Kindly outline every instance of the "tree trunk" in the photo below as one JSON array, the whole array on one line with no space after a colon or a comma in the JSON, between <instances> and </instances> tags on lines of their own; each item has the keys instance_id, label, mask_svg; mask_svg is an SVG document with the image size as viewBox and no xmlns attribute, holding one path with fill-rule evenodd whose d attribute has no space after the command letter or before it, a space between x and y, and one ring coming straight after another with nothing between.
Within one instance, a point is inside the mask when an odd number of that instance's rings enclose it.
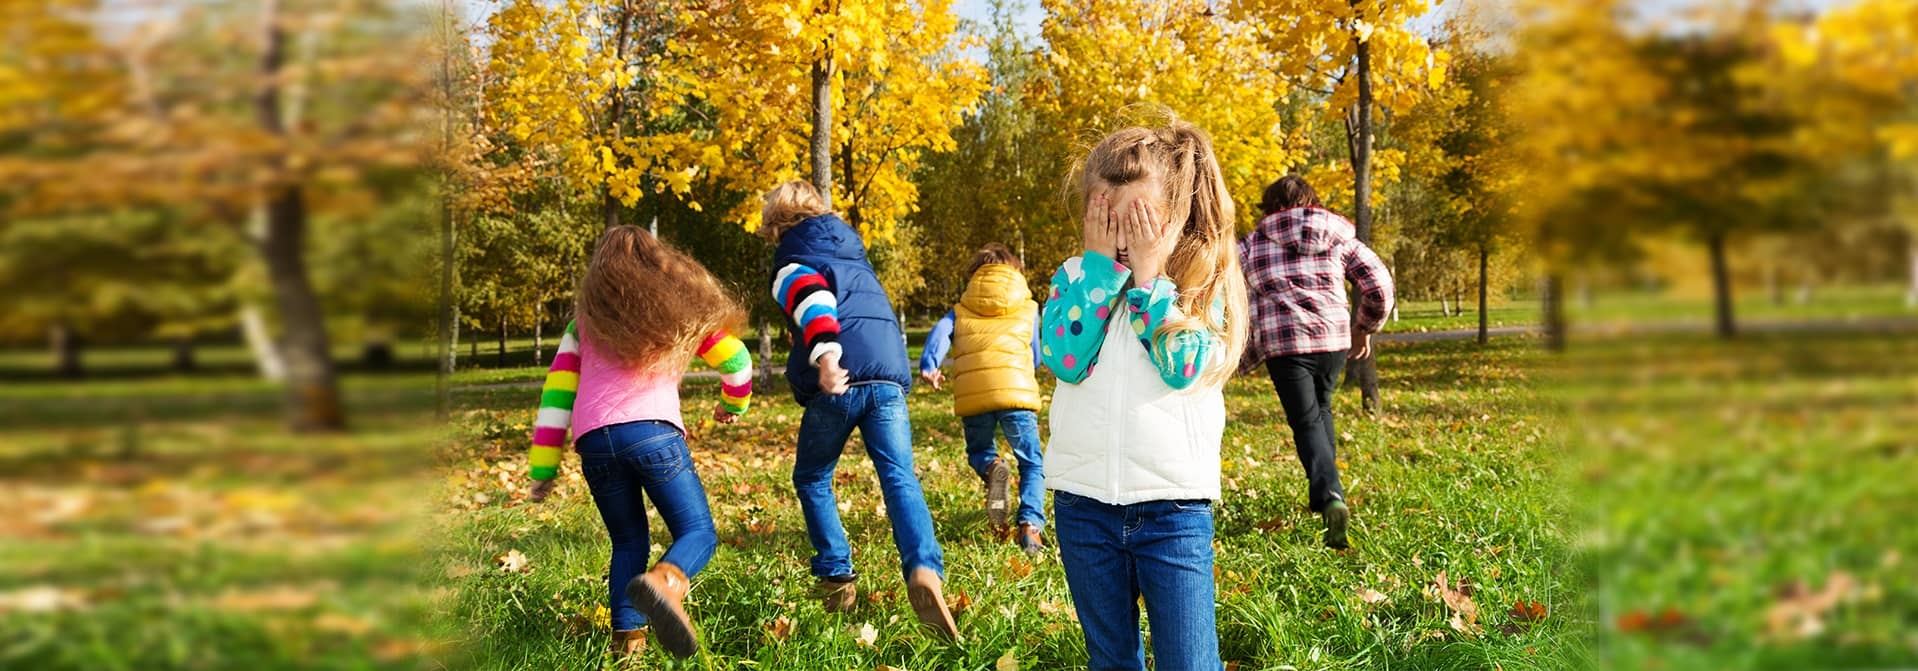
<instances>
[{"instance_id":1,"label":"tree trunk","mask_svg":"<svg viewBox=\"0 0 1918 671\"><path fill-rule=\"evenodd\" d=\"M1782 283L1781 272L1775 262L1768 265L1765 277L1767 289L1771 302L1775 306L1783 306L1786 301Z\"/></svg>"},{"instance_id":2,"label":"tree trunk","mask_svg":"<svg viewBox=\"0 0 1918 671\"><path fill-rule=\"evenodd\" d=\"M440 250L441 262L439 277L439 302L437 318L436 395L436 418L443 421L451 417L450 380L455 369L457 316L452 291L455 259L454 228L451 188L449 184L442 187L448 189L441 194Z\"/></svg>"},{"instance_id":3,"label":"tree trunk","mask_svg":"<svg viewBox=\"0 0 1918 671\"><path fill-rule=\"evenodd\" d=\"M264 315L259 306L249 301L241 305L238 316L243 336L262 379L275 383L283 382L286 376L285 361L278 344L272 337ZM262 238L264 235L264 226L262 226Z\"/></svg>"},{"instance_id":4,"label":"tree trunk","mask_svg":"<svg viewBox=\"0 0 1918 671\"><path fill-rule=\"evenodd\" d=\"M1908 308L1918 308L1918 231L1913 231L1908 234L1909 259L1908 278L1909 285L1906 296L1906 304Z\"/></svg>"},{"instance_id":5,"label":"tree trunk","mask_svg":"<svg viewBox=\"0 0 1918 671\"><path fill-rule=\"evenodd\" d=\"M833 207L833 178L831 170L832 149L831 140L832 118L831 83L831 46L825 45L821 54L813 63L811 71L812 89L813 122L809 148L810 152L813 185L819 192L827 209Z\"/></svg>"},{"instance_id":6,"label":"tree trunk","mask_svg":"<svg viewBox=\"0 0 1918 671\"><path fill-rule=\"evenodd\" d=\"M1711 268L1715 307L1715 334L1722 339L1730 339L1736 335L1732 291L1730 283L1725 234L1721 231L1714 230L1709 233L1707 239Z\"/></svg>"},{"instance_id":7,"label":"tree trunk","mask_svg":"<svg viewBox=\"0 0 1918 671\"><path fill-rule=\"evenodd\" d=\"M848 185L848 202L842 204L846 211L848 224L856 230L861 230L862 219L858 204L856 190L857 182L854 176L854 138L850 126L846 132L846 141L840 146L840 154L843 171L838 177Z\"/></svg>"},{"instance_id":8,"label":"tree trunk","mask_svg":"<svg viewBox=\"0 0 1918 671\"><path fill-rule=\"evenodd\" d=\"M759 327L758 340L758 349L759 367L758 374L759 382L763 384L771 380L772 334L773 324L766 322L762 322Z\"/></svg>"},{"instance_id":9,"label":"tree trunk","mask_svg":"<svg viewBox=\"0 0 1918 671\"><path fill-rule=\"evenodd\" d=\"M450 170L441 173L439 225L440 263L438 282L437 340L435 384L436 390L435 416L440 422L449 419L451 406L450 382L455 366L457 317L453 291L456 256L453 196L458 186ZM442 35L442 57L440 77L445 109L440 110L443 148L450 154L454 148L455 124L454 117L455 83L452 65L453 39L451 35ZM453 11L450 5L443 5L441 11L449 15ZM451 21L451 16L441 16L442 21Z\"/></svg>"},{"instance_id":10,"label":"tree trunk","mask_svg":"<svg viewBox=\"0 0 1918 671\"><path fill-rule=\"evenodd\" d=\"M1356 49L1357 102L1347 117L1348 146L1354 170L1354 196L1353 221L1357 239L1368 245L1371 239L1372 214L1370 200L1372 190L1371 175L1373 92L1371 77L1371 54L1369 40L1358 40L1355 35ZM1379 405L1379 387L1375 356L1354 361L1347 367L1347 383L1356 383L1360 389L1363 410L1374 413ZM1352 320L1357 321L1357 302L1354 302ZM1350 1L1356 12L1361 3L1357 0Z\"/></svg>"},{"instance_id":11,"label":"tree trunk","mask_svg":"<svg viewBox=\"0 0 1918 671\"><path fill-rule=\"evenodd\" d=\"M176 372L193 372L196 368L194 337L190 334L177 337L173 342L171 368Z\"/></svg>"},{"instance_id":12,"label":"tree trunk","mask_svg":"<svg viewBox=\"0 0 1918 671\"><path fill-rule=\"evenodd\" d=\"M535 301L535 314L533 340L533 365L538 366L542 364L544 307L543 301ZM654 221L656 226L656 217Z\"/></svg>"},{"instance_id":13,"label":"tree trunk","mask_svg":"<svg viewBox=\"0 0 1918 671\"><path fill-rule=\"evenodd\" d=\"M611 98L606 122L610 128L612 137L612 145L617 147L621 140L626 112L625 88L614 86L610 91ZM621 225L621 203L612 194L610 185L601 183L603 228L608 229ZM624 62L629 39L629 33L632 22L631 17L622 14L616 18L619 22L616 34L611 57L619 62Z\"/></svg>"},{"instance_id":14,"label":"tree trunk","mask_svg":"<svg viewBox=\"0 0 1918 671\"><path fill-rule=\"evenodd\" d=\"M287 398L290 427L296 431L334 431L344 429L345 421L320 303L312 287L303 254L306 215L302 186L295 181L282 181L266 187L267 232L261 248L283 327L283 351L287 366ZM262 84L255 103L259 123L268 134L284 138L286 131L279 97L286 36L277 19L277 0L267 0L263 8L265 44L261 60ZM291 156L279 156L280 167L284 169Z\"/></svg>"},{"instance_id":15,"label":"tree trunk","mask_svg":"<svg viewBox=\"0 0 1918 671\"><path fill-rule=\"evenodd\" d=\"M62 320L54 323L49 329L49 345L53 355L55 372L58 376L66 378L78 378L84 373L81 358L81 347L78 339L67 322Z\"/></svg>"},{"instance_id":16,"label":"tree trunk","mask_svg":"<svg viewBox=\"0 0 1918 671\"><path fill-rule=\"evenodd\" d=\"M507 359L507 349L509 336L507 319L502 315L499 322L500 326L498 334L497 363L498 367L505 367Z\"/></svg>"},{"instance_id":17,"label":"tree trunk","mask_svg":"<svg viewBox=\"0 0 1918 671\"><path fill-rule=\"evenodd\" d=\"M1489 252L1485 247L1481 246L1478 251L1478 304L1477 308L1478 326L1478 343L1482 345L1489 343L1488 294L1488 276Z\"/></svg>"},{"instance_id":18,"label":"tree trunk","mask_svg":"<svg viewBox=\"0 0 1918 671\"><path fill-rule=\"evenodd\" d=\"M1549 351L1562 352L1566 349L1566 331L1567 327L1564 308L1564 282L1562 274L1556 270L1549 270L1545 278L1541 302L1543 313L1542 317L1545 341Z\"/></svg>"}]
</instances>

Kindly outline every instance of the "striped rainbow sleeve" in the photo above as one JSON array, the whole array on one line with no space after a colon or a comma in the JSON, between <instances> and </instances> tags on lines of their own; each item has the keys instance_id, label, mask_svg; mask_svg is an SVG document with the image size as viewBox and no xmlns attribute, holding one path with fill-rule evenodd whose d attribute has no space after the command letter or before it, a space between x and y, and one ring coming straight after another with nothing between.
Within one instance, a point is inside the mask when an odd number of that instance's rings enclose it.
<instances>
[{"instance_id":1,"label":"striped rainbow sleeve","mask_svg":"<svg viewBox=\"0 0 1918 671\"><path fill-rule=\"evenodd\" d=\"M791 263L779 270L774 279L773 296L789 318L807 353L807 361L816 366L819 359L828 353L843 351L839 341L840 327L837 317L837 305L833 288L825 276L813 268L797 263Z\"/></svg>"},{"instance_id":2,"label":"striped rainbow sleeve","mask_svg":"<svg viewBox=\"0 0 1918 671\"><path fill-rule=\"evenodd\" d=\"M529 452L530 477L536 480L550 480L556 478L562 450L565 445L579 382L580 362L575 324L569 323L563 335L542 388L531 448Z\"/></svg>"},{"instance_id":3,"label":"striped rainbow sleeve","mask_svg":"<svg viewBox=\"0 0 1918 671\"><path fill-rule=\"evenodd\" d=\"M742 341L724 330L708 336L699 346L697 354L706 364L720 372L722 387L722 404L727 411L735 415L742 415L748 410L752 391L752 362L750 353Z\"/></svg>"}]
</instances>

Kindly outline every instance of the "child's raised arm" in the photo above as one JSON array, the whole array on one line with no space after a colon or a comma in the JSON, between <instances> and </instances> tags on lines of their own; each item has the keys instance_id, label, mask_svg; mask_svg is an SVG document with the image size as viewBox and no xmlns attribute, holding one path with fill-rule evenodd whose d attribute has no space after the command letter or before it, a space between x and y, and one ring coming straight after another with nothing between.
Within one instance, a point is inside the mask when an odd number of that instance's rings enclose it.
<instances>
[{"instance_id":1,"label":"child's raised arm","mask_svg":"<svg viewBox=\"0 0 1918 671\"><path fill-rule=\"evenodd\" d=\"M808 362L817 366L821 357L827 354L841 352L842 346L838 343L840 328L837 317L837 304L833 289L823 274L803 264L793 263L780 269L775 276L772 293L804 343Z\"/></svg>"},{"instance_id":2,"label":"child's raised arm","mask_svg":"<svg viewBox=\"0 0 1918 671\"><path fill-rule=\"evenodd\" d=\"M1223 345L1219 335L1208 328L1161 328L1162 324L1181 322L1186 318L1177 306L1178 290L1171 280L1160 276L1147 287L1134 288L1127 291L1126 301L1133 331L1147 351L1165 384L1174 389L1185 389L1218 362L1213 361ZM1212 302L1213 321L1222 321L1223 297Z\"/></svg>"},{"instance_id":3,"label":"child's raised arm","mask_svg":"<svg viewBox=\"0 0 1918 671\"><path fill-rule=\"evenodd\" d=\"M749 408L752 391L752 369L751 354L742 341L725 331L719 331L707 337L698 348L697 355L708 365L720 373L722 392L720 406L724 413L734 416L743 415Z\"/></svg>"},{"instance_id":4,"label":"child's raised arm","mask_svg":"<svg viewBox=\"0 0 1918 671\"><path fill-rule=\"evenodd\" d=\"M1103 343L1106 328L1130 274L1129 269L1099 251L1088 251L1082 256L1068 259L1053 276L1051 298L1045 303L1040 324L1041 357L1046 365L1061 381L1075 384L1083 381L1090 373Z\"/></svg>"},{"instance_id":5,"label":"child's raised arm","mask_svg":"<svg viewBox=\"0 0 1918 671\"><path fill-rule=\"evenodd\" d=\"M569 323L564 332L542 387L531 447L528 454L530 477L535 480L550 481L556 477L562 450L565 446L579 381L580 364L578 340L575 323Z\"/></svg>"}]
</instances>

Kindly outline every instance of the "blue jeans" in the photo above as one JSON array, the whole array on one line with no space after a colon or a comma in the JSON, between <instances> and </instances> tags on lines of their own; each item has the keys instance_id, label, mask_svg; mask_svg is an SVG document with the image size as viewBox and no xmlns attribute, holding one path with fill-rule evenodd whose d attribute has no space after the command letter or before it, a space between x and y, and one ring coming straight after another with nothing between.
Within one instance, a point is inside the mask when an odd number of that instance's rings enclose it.
<instances>
[{"instance_id":1,"label":"blue jeans","mask_svg":"<svg viewBox=\"0 0 1918 671\"><path fill-rule=\"evenodd\" d=\"M669 422L639 421L602 427L576 439L584 476L610 536L612 551L608 580L612 629L625 632L646 625L645 617L627 600L624 587L644 570L651 546L644 499L650 499L674 538L659 562L673 564L690 577L698 573L712 557L718 540L707 497L681 431Z\"/></svg>"},{"instance_id":2,"label":"blue jeans","mask_svg":"<svg viewBox=\"0 0 1918 671\"><path fill-rule=\"evenodd\" d=\"M962 418L963 429L969 464L983 478L993 461L999 458L994 431L996 426L1004 435L1017 461L1019 472L1019 508L1015 522L1029 523L1039 528L1044 526L1044 484L1042 454L1036 412L1022 409L1013 409L990 412Z\"/></svg>"},{"instance_id":3,"label":"blue jeans","mask_svg":"<svg viewBox=\"0 0 1918 671\"><path fill-rule=\"evenodd\" d=\"M905 393L899 385L883 382L854 385L844 395L820 395L806 405L798 433L793 481L808 529L808 537L816 553L811 562L811 573L818 578L854 576L850 548L839 514L832 486L836 466L854 427L859 430L878 477L884 501L902 563L902 572L908 576L915 568L928 567L943 577L943 559L927 504L913 468L911 431Z\"/></svg>"},{"instance_id":4,"label":"blue jeans","mask_svg":"<svg viewBox=\"0 0 1918 671\"><path fill-rule=\"evenodd\" d=\"M1143 597L1152 637L1155 666L1160 671L1218 671L1223 668L1218 646L1214 597L1212 506L1208 501L1153 501L1121 506L1060 491L1054 497L1055 533L1068 586L1083 629L1091 671L1142 670L1146 669L1137 602Z\"/></svg>"}]
</instances>

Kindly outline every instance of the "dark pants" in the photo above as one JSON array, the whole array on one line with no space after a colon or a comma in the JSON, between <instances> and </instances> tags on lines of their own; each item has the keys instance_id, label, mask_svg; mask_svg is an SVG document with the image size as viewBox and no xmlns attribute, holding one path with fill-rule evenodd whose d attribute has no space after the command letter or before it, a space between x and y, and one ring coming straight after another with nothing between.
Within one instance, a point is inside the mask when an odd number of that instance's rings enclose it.
<instances>
[{"instance_id":1,"label":"dark pants","mask_svg":"<svg viewBox=\"0 0 1918 671\"><path fill-rule=\"evenodd\" d=\"M1336 462L1336 432L1331 408L1334 395L1348 352L1340 351L1280 356L1267 359L1266 365L1294 436L1298 457L1309 481L1309 508L1320 513L1330 502L1345 499Z\"/></svg>"},{"instance_id":2,"label":"dark pants","mask_svg":"<svg viewBox=\"0 0 1918 671\"><path fill-rule=\"evenodd\" d=\"M646 618L629 601L624 591L628 582L645 570L651 544L644 499L649 498L674 538L659 561L679 567L688 577L698 574L714 553L718 542L705 491L681 431L669 422L639 421L597 428L576 439L583 474L611 539L612 553L607 582L611 625L615 631L630 631L646 624Z\"/></svg>"}]
</instances>

